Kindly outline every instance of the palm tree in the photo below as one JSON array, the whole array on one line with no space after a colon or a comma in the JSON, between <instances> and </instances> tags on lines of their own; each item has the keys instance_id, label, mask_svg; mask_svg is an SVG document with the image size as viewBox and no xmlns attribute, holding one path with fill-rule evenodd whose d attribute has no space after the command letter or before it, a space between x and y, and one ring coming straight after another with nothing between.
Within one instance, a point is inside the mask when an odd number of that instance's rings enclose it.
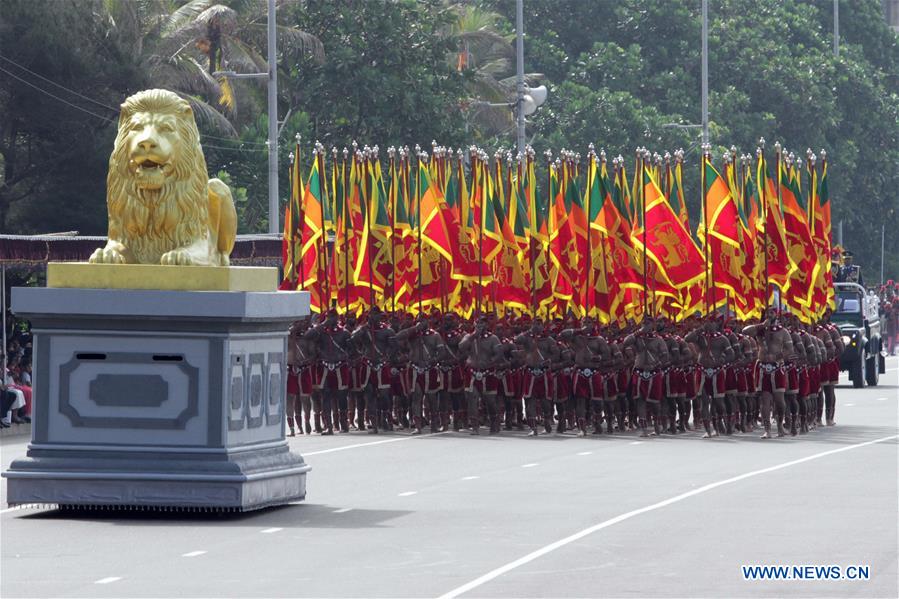
<instances>
[{"instance_id":1,"label":"palm tree","mask_svg":"<svg viewBox=\"0 0 899 599\"><path fill-rule=\"evenodd\" d=\"M242 72L266 72L269 66L263 55L267 40L267 0L233 0L227 1L205 0L104 0L111 32L125 57L131 57L134 67L144 72L147 85L168 87L190 101L201 127L237 137L237 125L247 120L237 112L238 105L246 104L250 109L245 111L248 116L258 111L261 94L251 84L238 92L227 79L214 77L214 72L227 69ZM318 61L324 60L324 49L319 39L312 35L294 28L278 25L277 30L279 52L284 59L292 59L305 54ZM287 0L279 0L278 5L285 4Z\"/></svg>"},{"instance_id":2,"label":"palm tree","mask_svg":"<svg viewBox=\"0 0 899 599\"><path fill-rule=\"evenodd\" d=\"M447 8L456 15L446 34L458 42L458 53L450 57L457 69L468 74L466 88L469 98L467 117L469 125L473 126L482 138L505 133L514 126L513 112L506 106L494 106L490 104L505 104L514 102L516 95L516 78L514 74L514 49L512 43L514 35L504 35L498 32L498 25L503 18L498 14L468 3L454 3ZM541 74L531 73L525 76L529 82L542 78Z\"/></svg>"}]
</instances>

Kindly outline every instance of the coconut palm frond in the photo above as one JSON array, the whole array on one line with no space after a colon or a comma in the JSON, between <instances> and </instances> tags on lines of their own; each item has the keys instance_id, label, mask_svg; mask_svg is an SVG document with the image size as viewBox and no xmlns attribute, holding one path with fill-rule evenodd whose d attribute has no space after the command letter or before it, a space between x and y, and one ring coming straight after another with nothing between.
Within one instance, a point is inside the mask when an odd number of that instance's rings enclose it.
<instances>
[{"instance_id":1,"label":"coconut palm frond","mask_svg":"<svg viewBox=\"0 0 899 599\"><path fill-rule=\"evenodd\" d=\"M489 75L495 77L509 72L512 67L512 63L510 59L503 58L494 60L484 63L479 64L477 67L478 72L485 75Z\"/></svg>"},{"instance_id":2,"label":"coconut palm frond","mask_svg":"<svg viewBox=\"0 0 899 599\"><path fill-rule=\"evenodd\" d=\"M524 76L525 84L529 86L533 86L537 84L545 78L544 73L525 73ZM514 90L517 83L517 79L515 75L498 80L501 85L508 86Z\"/></svg>"},{"instance_id":3,"label":"coconut palm frond","mask_svg":"<svg viewBox=\"0 0 899 599\"><path fill-rule=\"evenodd\" d=\"M306 54L320 64L324 59L324 46L317 37L309 33L288 27L277 26L278 47L281 52L297 54ZM254 47L265 48L267 44L267 26L263 23L250 23L240 29L238 36Z\"/></svg>"},{"instance_id":4,"label":"coconut palm frond","mask_svg":"<svg viewBox=\"0 0 899 599\"><path fill-rule=\"evenodd\" d=\"M203 11L196 17L195 21L203 25L208 29L213 30L224 35L228 35L234 32L238 26L238 13L230 7L219 4L216 4Z\"/></svg>"},{"instance_id":5,"label":"coconut palm frond","mask_svg":"<svg viewBox=\"0 0 899 599\"><path fill-rule=\"evenodd\" d=\"M200 128L205 131L230 137L238 137L237 132L229 120L217 110L198 97L193 95L183 93L179 93L180 96L189 102L193 110L195 118Z\"/></svg>"},{"instance_id":6,"label":"coconut palm frond","mask_svg":"<svg viewBox=\"0 0 899 599\"><path fill-rule=\"evenodd\" d=\"M162 27L161 32L164 37L169 36L195 22L200 15L205 11L210 8L215 0L190 0L165 18Z\"/></svg>"},{"instance_id":7,"label":"coconut palm frond","mask_svg":"<svg viewBox=\"0 0 899 599\"><path fill-rule=\"evenodd\" d=\"M267 62L264 57L248 44L235 37L229 36L222 39L224 54L224 61L228 66L228 68L240 72L264 72L268 70Z\"/></svg>"}]
</instances>

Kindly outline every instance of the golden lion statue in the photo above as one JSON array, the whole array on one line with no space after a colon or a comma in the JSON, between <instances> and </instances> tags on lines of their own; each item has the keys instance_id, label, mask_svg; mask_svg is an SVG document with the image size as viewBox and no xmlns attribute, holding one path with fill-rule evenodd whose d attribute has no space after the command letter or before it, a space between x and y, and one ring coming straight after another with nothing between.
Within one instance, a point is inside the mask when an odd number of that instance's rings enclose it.
<instances>
[{"instance_id":1,"label":"golden lion statue","mask_svg":"<svg viewBox=\"0 0 899 599\"><path fill-rule=\"evenodd\" d=\"M167 90L154 89L139 92L122 103L117 135L110 159L107 183L108 241L105 247L97 249L88 260L92 263L188 265L227 266L235 242L237 218L231 192L220 179L209 179L192 110L187 101Z\"/></svg>"}]
</instances>

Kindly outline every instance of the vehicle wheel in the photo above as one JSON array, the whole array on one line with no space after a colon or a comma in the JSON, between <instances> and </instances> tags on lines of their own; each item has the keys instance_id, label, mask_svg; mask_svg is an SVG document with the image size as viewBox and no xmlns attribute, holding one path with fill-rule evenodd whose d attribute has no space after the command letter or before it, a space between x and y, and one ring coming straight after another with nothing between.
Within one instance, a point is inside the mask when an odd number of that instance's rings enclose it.
<instances>
[{"instance_id":1,"label":"vehicle wheel","mask_svg":"<svg viewBox=\"0 0 899 599\"><path fill-rule=\"evenodd\" d=\"M868 385L873 387L878 385L879 379L879 354L875 354L868 357L865 363L866 377L866 381Z\"/></svg>"},{"instance_id":2,"label":"vehicle wheel","mask_svg":"<svg viewBox=\"0 0 899 599\"><path fill-rule=\"evenodd\" d=\"M863 388L865 383L864 378L863 366L864 364L864 353L849 368L849 377L853 384L853 388Z\"/></svg>"}]
</instances>

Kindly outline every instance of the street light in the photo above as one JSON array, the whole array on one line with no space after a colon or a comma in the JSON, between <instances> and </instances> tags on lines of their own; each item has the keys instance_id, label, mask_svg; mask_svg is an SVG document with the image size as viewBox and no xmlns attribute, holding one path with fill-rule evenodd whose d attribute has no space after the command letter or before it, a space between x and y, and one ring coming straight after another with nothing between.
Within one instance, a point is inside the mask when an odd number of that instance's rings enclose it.
<instances>
[{"instance_id":1,"label":"street light","mask_svg":"<svg viewBox=\"0 0 899 599\"><path fill-rule=\"evenodd\" d=\"M268 0L267 31L267 57L269 69L267 73L236 73L232 71L215 71L213 75L236 80L268 78L268 179L269 183L268 198L269 215L268 222L268 234L277 234L280 229L279 217L278 180L278 137L277 96L276 13L275 0Z\"/></svg>"}]
</instances>

